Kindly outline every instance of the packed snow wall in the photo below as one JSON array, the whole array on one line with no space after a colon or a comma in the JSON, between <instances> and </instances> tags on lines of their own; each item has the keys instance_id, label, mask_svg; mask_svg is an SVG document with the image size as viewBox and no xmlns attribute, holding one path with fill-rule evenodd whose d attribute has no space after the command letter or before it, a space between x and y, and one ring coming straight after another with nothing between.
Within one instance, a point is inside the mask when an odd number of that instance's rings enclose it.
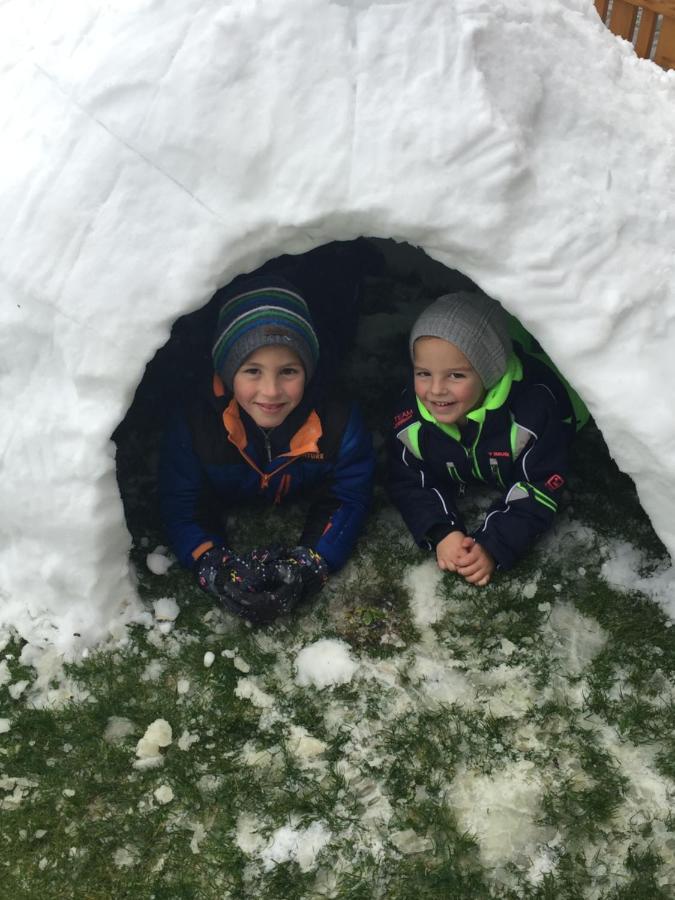
<instances>
[{"instance_id":1,"label":"packed snow wall","mask_svg":"<svg viewBox=\"0 0 675 900\"><path fill-rule=\"evenodd\" d=\"M619 465L632 476L652 523L672 553L675 548L675 429L669 387L675 380L675 284L673 258L675 159L675 77L642 60L602 25L590 0L520 0L278 1L132 0L128 3L8 0L0 9L2 143L0 147L1 280L0 383L0 625L12 625L30 641L53 640L64 649L101 638L137 604L127 561L129 542L115 480L111 434L124 415L146 363L165 341L175 318L202 305L219 286L273 256L363 234L408 241L497 297L537 336L586 400Z\"/></svg>"}]
</instances>

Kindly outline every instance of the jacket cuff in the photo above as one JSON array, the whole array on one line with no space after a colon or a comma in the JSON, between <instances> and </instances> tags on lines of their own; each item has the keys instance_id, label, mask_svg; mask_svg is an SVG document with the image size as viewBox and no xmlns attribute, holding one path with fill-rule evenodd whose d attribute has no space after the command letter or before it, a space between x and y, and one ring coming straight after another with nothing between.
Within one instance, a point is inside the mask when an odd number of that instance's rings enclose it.
<instances>
[{"instance_id":1,"label":"jacket cuff","mask_svg":"<svg viewBox=\"0 0 675 900\"><path fill-rule=\"evenodd\" d=\"M471 535L477 543L484 547L494 559L496 565L496 569L500 571L507 571L513 568L520 559L509 549L502 546L496 546L479 531Z\"/></svg>"},{"instance_id":2,"label":"jacket cuff","mask_svg":"<svg viewBox=\"0 0 675 900\"><path fill-rule=\"evenodd\" d=\"M431 549L435 549L440 542L452 532L462 530L457 527L457 524L444 523L434 525L429 529L427 531L425 535L425 542Z\"/></svg>"},{"instance_id":3,"label":"jacket cuff","mask_svg":"<svg viewBox=\"0 0 675 900\"><path fill-rule=\"evenodd\" d=\"M194 549L191 553L193 564L197 562L199 558L204 555L207 551L211 549L215 546L213 541L205 541Z\"/></svg>"}]
</instances>

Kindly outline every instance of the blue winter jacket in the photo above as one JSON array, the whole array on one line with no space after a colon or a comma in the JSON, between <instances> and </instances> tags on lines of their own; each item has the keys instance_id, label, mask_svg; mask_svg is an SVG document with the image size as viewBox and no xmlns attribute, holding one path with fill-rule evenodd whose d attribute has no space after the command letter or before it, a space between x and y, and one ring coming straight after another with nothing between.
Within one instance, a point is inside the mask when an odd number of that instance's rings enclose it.
<instances>
[{"instance_id":1,"label":"blue winter jacket","mask_svg":"<svg viewBox=\"0 0 675 900\"><path fill-rule=\"evenodd\" d=\"M372 494L374 459L371 439L356 408L336 398L324 398L317 387L309 386L301 402L280 426L265 432L226 394L219 379L215 377L210 394L191 403L175 415L166 432L161 455L159 481L161 511L169 541L180 562L188 568L210 544L229 545L224 521L229 510L258 498L276 505L302 493L312 498L301 538L289 537L288 543L312 547L324 558L331 572L341 567L351 553L366 517Z\"/></svg>"},{"instance_id":2,"label":"blue winter jacket","mask_svg":"<svg viewBox=\"0 0 675 900\"><path fill-rule=\"evenodd\" d=\"M509 569L524 555L535 539L549 528L557 510L560 491L568 476L568 451L578 423L567 389L550 367L522 352L512 353L506 374L487 394L482 406L468 414L466 426L449 425L438 422L416 397L412 383L405 390L395 412L389 443L388 492L419 546L432 549L453 530L468 533L491 553L500 569ZM471 483L488 484L500 492L480 525L472 533L467 531L456 501Z\"/></svg>"}]
</instances>

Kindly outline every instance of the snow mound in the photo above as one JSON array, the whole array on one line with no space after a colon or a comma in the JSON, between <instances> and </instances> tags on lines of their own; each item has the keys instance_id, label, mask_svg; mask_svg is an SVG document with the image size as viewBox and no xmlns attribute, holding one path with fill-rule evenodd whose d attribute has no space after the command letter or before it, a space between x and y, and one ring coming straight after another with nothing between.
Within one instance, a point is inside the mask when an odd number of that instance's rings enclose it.
<instances>
[{"instance_id":1,"label":"snow mound","mask_svg":"<svg viewBox=\"0 0 675 900\"><path fill-rule=\"evenodd\" d=\"M295 679L296 684L303 687L315 687L320 689L350 682L360 665L352 659L349 646L345 642L333 639L321 639L301 650L297 655L295 661L296 674Z\"/></svg>"}]
</instances>

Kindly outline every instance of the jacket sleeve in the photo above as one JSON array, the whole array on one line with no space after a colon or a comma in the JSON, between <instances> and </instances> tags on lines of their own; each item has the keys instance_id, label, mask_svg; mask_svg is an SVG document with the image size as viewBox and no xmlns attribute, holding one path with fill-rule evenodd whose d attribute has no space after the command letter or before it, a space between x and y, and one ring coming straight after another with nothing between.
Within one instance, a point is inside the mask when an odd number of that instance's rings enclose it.
<instances>
[{"instance_id":1,"label":"jacket sleeve","mask_svg":"<svg viewBox=\"0 0 675 900\"><path fill-rule=\"evenodd\" d=\"M224 544L225 535L206 528L203 523L205 502L212 490L206 473L194 449L190 429L183 415L175 414L165 433L160 455L159 474L159 488L160 510L166 534L172 548L182 565L191 569L194 564L193 551L205 544Z\"/></svg>"},{"instance_id":2,"label":"jacket sleeve","mask_svg":"<svg viewBox=\"0 0 675 900\"><path fill-rule=\"evenodd\" d=\"M371 502L375 461L371 438L357 409L353 408L343 434L334 467L326 482L310 506L301 539L301 543L314 549L325 559L330 571L335 571L345 564L353 549L360 533Z\"/></svg>"},{"instance_id":3,"label":"jacket sleeve","mask_svg":"<svg viewBox=\"0 0 675 900\"><path fill-rule=\"evenodd\" d=\"M527 551L538 537L552 526L558 506L558 495L567 478L569 449L573 434L572 428L562 421L558 407L549 390L544 385L538 384L533 386L519 408L514 408L514 424L529 434L529 439L515 461L514 479L502 497L490 507L483 523L473 534L474 539L488 550L502 570L511 569Z\"/></svg>"},{"instance_id":4,"label":"jacket sleeve","mask_svg":"<svg viewBox=\"0 0 675 900\"><path fill-rule=\"evenodd\" d=\"M422 461L416 458L405 445L400 442L392 431L388 445L388 465L387 492L400 513L417 544L424 549L433 549L440 540L452 531L465 531L464 523L456 507L454 486L437 484L426 469Z\"/></svg>"}]
</instances>

